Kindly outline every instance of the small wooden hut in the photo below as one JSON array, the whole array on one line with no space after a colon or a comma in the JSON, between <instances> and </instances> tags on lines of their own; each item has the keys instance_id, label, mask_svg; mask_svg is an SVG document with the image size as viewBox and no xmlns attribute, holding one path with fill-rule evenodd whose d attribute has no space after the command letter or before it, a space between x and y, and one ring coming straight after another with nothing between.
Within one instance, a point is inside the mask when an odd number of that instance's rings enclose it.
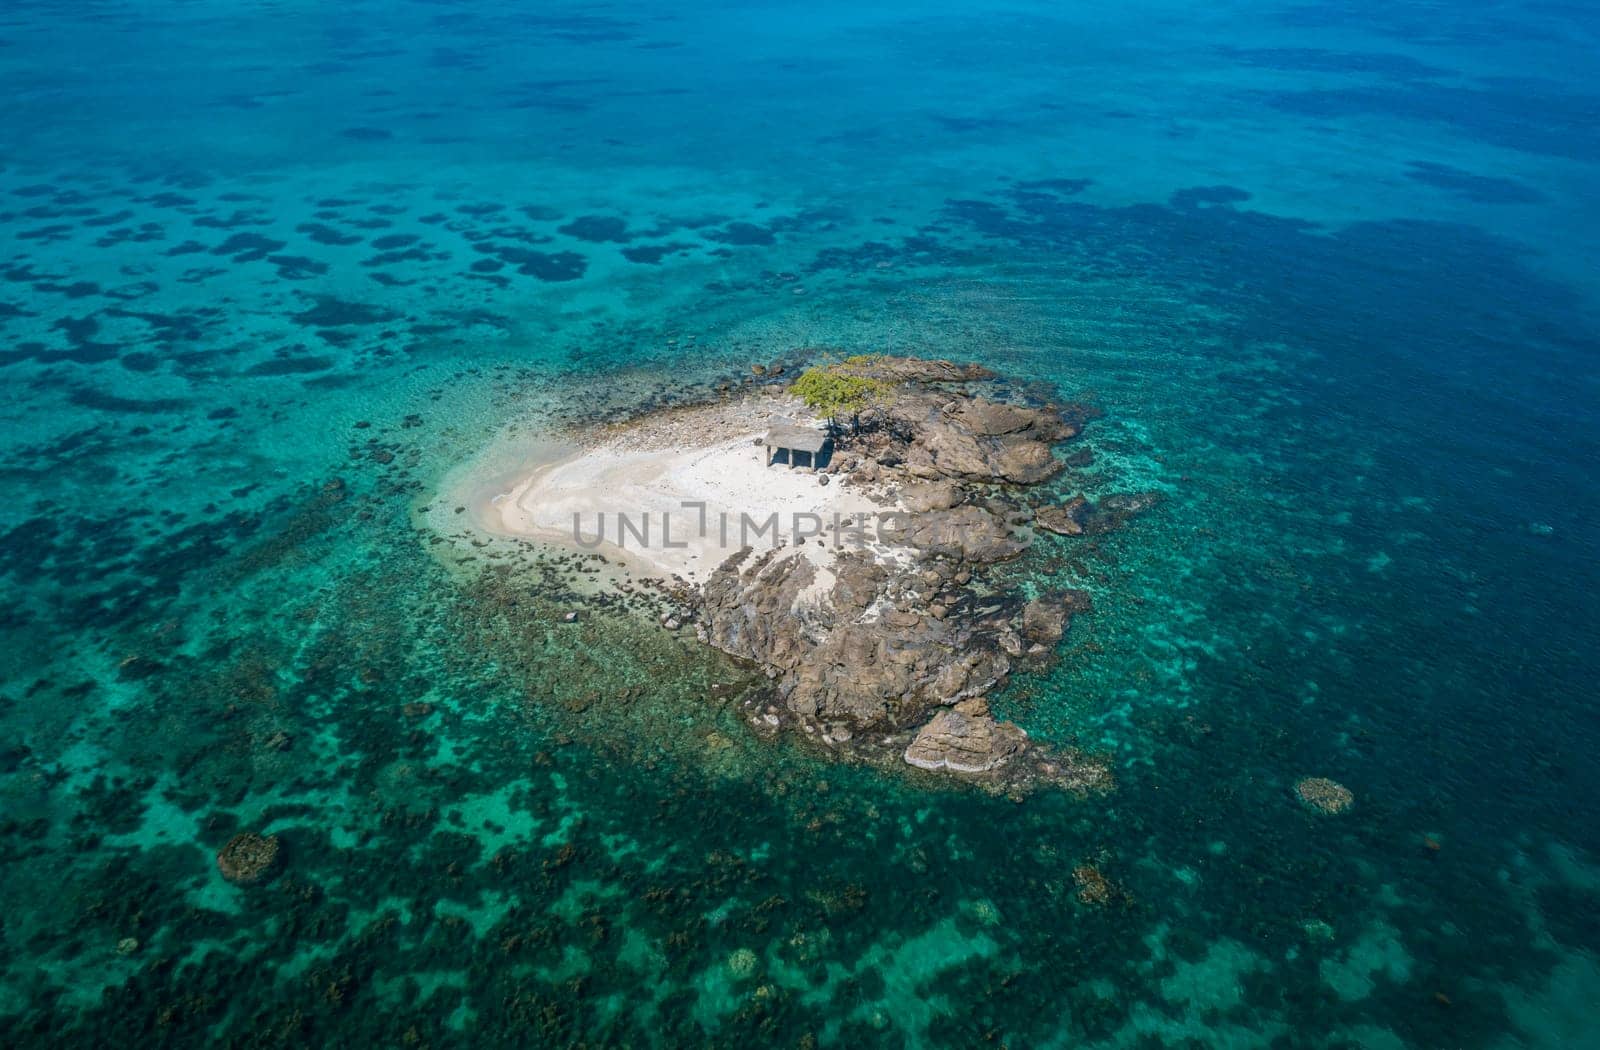
<instances>
[{"instance_id":1,"label":"small wooden hut","mask_svg":"<svg viewBox=\"0 0 1600 1050\"><path fill-rule=\"evenodd\" d=\"M797 453L805 453L814 474L818 468L818 457L829 439L826 433L813 427L802 425L787 417L773 416L770 421L769 430L763 441L766 453L766 466L770 466L774 460L776 450L787 450L790 469L796 466Z\"/></svg>"}]
</instances>

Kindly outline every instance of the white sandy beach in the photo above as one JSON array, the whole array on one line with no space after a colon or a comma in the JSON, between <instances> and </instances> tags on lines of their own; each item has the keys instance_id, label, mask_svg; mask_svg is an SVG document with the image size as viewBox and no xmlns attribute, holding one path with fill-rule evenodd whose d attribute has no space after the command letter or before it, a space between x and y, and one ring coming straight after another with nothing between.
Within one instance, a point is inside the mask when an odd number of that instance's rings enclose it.
<instances>
[{"instance_id":1,"label":"white sandy beach","mask_svg":"<svg viewBox=\"0 0 1600 1050\"><path fill-rule=\"evenodd\" d=\"M747 545L759 550L793 544L797 534L818 530L798 548L825 570L833 555L832 523L858 519L882 509L860 491L828 483L805 465L793 469L781 460L764 466L763 426L751 425L772 409L769 404L757 412L704 409L704 419L692 411L675 416L667 427L643 432L623 426L587 448L555 447L523 472L481 482L469 498L477 527L492 534L532 538L569 548L591 550L622 560L635 572L702 583L726 557ZM776 514L777 529L765 527Z\"/></svg>"}]
</instances>

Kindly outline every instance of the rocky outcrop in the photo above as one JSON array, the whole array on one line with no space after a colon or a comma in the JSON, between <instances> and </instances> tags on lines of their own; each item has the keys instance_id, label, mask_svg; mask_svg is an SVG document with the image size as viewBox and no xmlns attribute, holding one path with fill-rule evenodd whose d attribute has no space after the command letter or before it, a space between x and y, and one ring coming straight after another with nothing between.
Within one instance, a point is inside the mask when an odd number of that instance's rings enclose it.
<instances>
[{"instance_id":1,"label":"rocky outcrop","mask_svg":"<svg viewBox=\"0 0 1600 1050\"><path fill-rule=\"evenodd\" d=\"M1080 494L1061 504L1040 507L1035 511L1034 522L1038 527L1052 533L1068 536L1101 535L1116 531L1132 517L1157 503L1161 497L1157 493L1113 494L1097 505L1091 503Z\"/></svg>"},{"instance_id":2,"label":"rocky outcrop","mask_svg":"<svg viewBox=\"0 0 1600 1050\"><path fill-rule=\"evenodd\" d=\"M1079 495L1074 497L1066 503L1039 508L1035 514L1035 522L1039 527L1055 534L1069 536L1078 536L1083 534L1092 509L1086 497Z\"/></svg>"},{"instance_id":3,"label":"rocky outcrop","mask_svg":"<svg viewBox=\"0 0 1600 1050\"><path fill-rule=\"evenodd\" d=\"M898 459L912 477L928 479L945 478L971 482L1033 484L1047 480L1063 469L1053 452L1054 443L1077 435L1058 409L1010 405L977 397L953 400L944 391L905 394L863 422L889 438L890 458ZM879 451L880 464L887 458Z\"/></svg>"},{"instance_id":4,"label":"rocky outcrop","mask_svg":"<svg viewBox=\"0 0 1600 1050\"><path fill-rule=\"evenodd\" d=\"M1016 557L1027 549L1029 542L1026 536L1018 533L1005 519L991 510L973 505L965 505L948 510L917 514L886 520L880 533L897 544L931 555L983 564L991 564Z\"/></svg>"},{"instance_id":5,"label":"rocky outcrop","mask_svg":"<svg viewBox=\"0 0 1600 1050\"><path fill-rule=\"evenodd\" d=\"M958 364L947 360L883 355L864 361L859 369L864 373L893 383L912 384L963 384L994 378L994 372L973 363Z\"/></svg>"},{"instance_id":6,"label":"rocky outcrop","mask_svg":"<svg viewBox=\"0 0 1600 1050\"><path fill-rule=\"evenodd\" d=\"M246 831L235 836L226 843L216 857L216 862L221 875L230 882L241 885L248 885L262 881L272 874L279 860L280 844L277 836L266 836Z\"/></svg>"},{"instance_id":7,"label":"rocky outcrop","mask_svg":"<svg viewBox=\"0 0 1600 1050\"><path fill-rule=\"evenodd\" d=\"M818 568L801 554L779 550L756 556L747 548L725 562L703 588L701 611L708 643L772 669L781 702L793 715L822 724L842 723L853 728L901 728L930 708L983 692L1003 680L1010 667L1004 655L977 637L980 627L963 617L936 617L923 599L932 584L918 572L882 566L863 554L852 552L837 556L830 571L833 585L807 600L818 581ZM941 586L945 579L934 569L934 581Z\"/></svg>"},{"instance_id":8,"label":"rocky outcrop","mask_svg":"<svg viewBox=\"0 0 1600 1050\"><path fill-rule=\"evenodd\" d=\"M831 471L844 483L864 490L894 516L882 518L873 544L836 552L810 545L766 551L743 550L726 560L701 588L698 617L705 642L759 665L773 684L776 701L751 717L758 728L769 729L788 719L832 746L877 747L896 739L902 760L917 768L972 777L1009 790L1044 780L1088 791L1110 782L1105 768L1075 753L1039 747L1019 726L992 717L983 697L1004 682L1016 657L1043 658L1060 642L1074 614L1088 610L1087 596L1072 591L1042 596L1025 605L987 591L984 578L997 564L1024 554L1034 536L1025 526L1034 516L1012 492L1053 478L1063 467L1055 446L1078 435L1089 411L1072 406L1002 402L965 388L992 377L980 367L881 357L851 367L893 384L893 393L861 415L858 426L839 436ZM1061 521L1088 512L1087 499L1060 506Z\"/></svg>"},{"instance_id":9,"label":"rocky outcrop","mask_svg":"<svg viewBox=\"0 0 1600 1050\"><path fill-rule=\"evenodd\" d=\"M958 505L964 497L960 487L949 479L937 481L913 483L902 487L899 492L900 501L907 511L917 514L948 510Z\"/></svg>"},{"instance_id":10,"label":"rocky outcrop","mask_svg":"<svg viewBox=\"0 0 1600 1050\"><path fill-rule=\"evenodd\" d=\"M1013 723L997 721L990 715L985 700L974 698L937 713L918 732L904 754L906 763L921 769L971 774L991 773L1011 760L1027 746L1027 734Z\"/></svg>"},{"instance_id":11,"label":"rocky outcrop","mask_svg":"<svg viewBox=\"0 0 1600 1050\"><path fill-rule=\"evenodd\" d=\"M1107 763L1071 749L1052 749L1031 740L1023 729L1010 722L994 719L984 698L973 698L938 712L916 734L902 756L907 765L932 772L954 774L980 782L993 789L1015 794L1046 783L1080 794L1109 791L1113 780Z\"/></svg>"},{"instance_id":12,"label":"rocky outcrop","mask_svg":"<svg viewBox=\"0 0 1600 1050\"><path fill-rule=\"evenodd\" d=\"M1032 643L1045 646L1053 646L1061 640L1074 614L1088 611L1090 604L1089 596L1083 591L1069 591L1035 598L1024 606L1020 619L1020 629L1022 636Z\"/></svg>"}]
</instances>

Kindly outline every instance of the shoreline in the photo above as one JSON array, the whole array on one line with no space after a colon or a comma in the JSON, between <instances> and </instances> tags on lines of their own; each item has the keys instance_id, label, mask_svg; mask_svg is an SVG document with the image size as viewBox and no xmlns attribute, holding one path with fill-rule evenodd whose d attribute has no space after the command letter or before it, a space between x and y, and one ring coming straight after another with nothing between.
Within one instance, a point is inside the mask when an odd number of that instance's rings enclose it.
<instances>
[{"instance_id":1,"label":"shoreline","mask_svg":"<svg viewBox=\"0 0 1600 1050\"><path fill-rule=\"evenodd\" d=\"M759 736L796 728L845 758L877 764L896 754L905 768L972 781L989 790L1020 794L1048 784L1080 794L1110 790L1112 776L1103 760L1031 740L1020 726L994 718L986 700L1018 669L1047 665L1075 616L1089 611L1088 595L1071 589L1028 595L993 589L997 565L1020 557L1039 539L1102 534L1148 503L1140 499L1096 507L1080 496L1066 498L1057 481L1069 466L1056 447L1077 438L1096 411L1080 404L994 399L1004 384L982 367L870 354L819 366L824 381L866 383L875 392L815 470L767 462L763 439L778 420L817 422L792 393L772 384L647 412L626 420L508 435L453 477L433 505L432 522L449 505L445 539L482 548L496 537L555 553L555 562L600 585L595 601L653 591L668 599L651 613L667 631L691 627L697 640L749 664L770 684L742 702L744 719ZM853 527L849 542L830 525Z\"/></svg>"},{"instance_id":2,"label":"shoreline","mask_svg":"<svg viewBox=\"0 0 1600 1050\"><path fill-rule=\"evenodd\" d=\"M895 505L833 483L832 475L777 462L764 467L763 427L752 427L758 416L804 411L788 401L765 395L744 396L731 402L676 408L629 423L609 425L592 434L568 433L538 442L538 451L522 466L475 478L470 472L460 488L472 527L490 536L533 541L579 554L601 554L628 567L636 576L703 584L727 558L747 545L763 552L796 544L817 567L827 569L841 544L827 544L826 527L840 521L854 522ZM806 534L794 524L819 522L818 534ZM770 518L779 526L766 530Z\"/></svg>"}]
</instances>

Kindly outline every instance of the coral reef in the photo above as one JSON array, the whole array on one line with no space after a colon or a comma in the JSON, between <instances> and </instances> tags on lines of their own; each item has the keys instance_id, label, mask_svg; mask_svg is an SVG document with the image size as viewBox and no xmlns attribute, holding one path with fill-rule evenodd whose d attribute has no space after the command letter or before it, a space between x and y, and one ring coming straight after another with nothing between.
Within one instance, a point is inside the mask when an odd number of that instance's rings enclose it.
<instances>
[{"instance_id":1,"label":"coral reef","mask_svg":"<svg viewBox=\"0 0 1600 1050\"><path fill-rule=\"evenodd\" d=\"M243 832L230 839L219 852L216 859L217 867L225 879L237 885L248 885L263 881L275 871L280 857L280 843L277 836L265 836L251 832Z\"/></svg>"},{"instance_id":2,"label":"coral reef","mask_svg":"<svg viewBox=\"0 0 1600 1050\"><path fill-rule=\"evenodd\" d=\"M1299 780L1294 787L1295 795L1307 807L1321 814L1336 815L1345 811L1353 805L1354 795L1348 788L1330 779L1321 777L1310 777Z\"/></svg>"},{"instance_id":3,"label":"coral reef","mask_svg":"<svg viewBox=\"0 0 1600 1050\"><path fill-rule=\"evenodd\" d=\"M1104 906L1110 903L1117 891L1115 886L1094 864L1084 863L1074 867L1072 874L1073 882L1077 889L1077 899L1084 904L1094 906Z\"/></svg>"}]
</instances>

